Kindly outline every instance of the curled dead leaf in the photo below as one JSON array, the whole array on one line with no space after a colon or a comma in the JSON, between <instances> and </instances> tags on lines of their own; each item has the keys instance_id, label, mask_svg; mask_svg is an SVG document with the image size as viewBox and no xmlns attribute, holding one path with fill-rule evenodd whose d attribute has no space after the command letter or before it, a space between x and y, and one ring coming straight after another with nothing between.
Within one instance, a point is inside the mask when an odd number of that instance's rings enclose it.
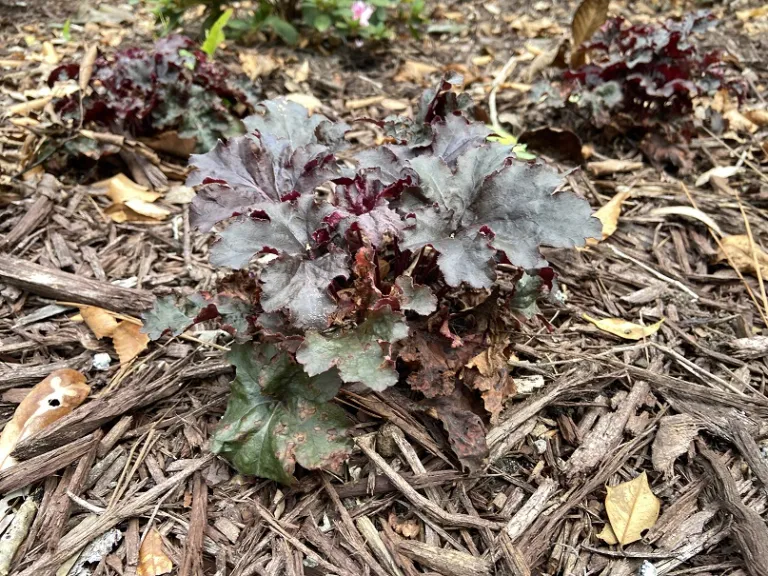
<instances>
[{"instance_id":1,"label":"curled dead leaf","mask_svg":"<svg viewBox=\"0 0 768 576\"><path fill-rule=\"evenodd\" d=\"M729 128L737 132L747 133L751 134L755 132L759 129L758 125L756 124L744 115L738 110L734 108L725 112L723 116L728 122Z\"/></svg>"},{"instance_id":2,"label":"curled dead leaf","mask_svg":"<svg viewBox=\"0 0 768 576\"><path fill-rule=\"evenodd\" d=\"M658 518L660 510L660 501L653 493L649 485L646 473L642 474L630 481L614 486L607 487L607 494L605 502L606 509L612 530L618 543L625 545L642 539L644 532L653 527Z\"/></svg>"},{"instance_id":3,"label":"curled dead leaf","mask_svg":"<svg viewBox=\"0 0 768 576\"><path fill-rule=\"evenodd\" d=\"M80 67L78 82L78 85L81 91L85 91L89 83L93 73L94 64L98 53L98 43L93 43L85 51Z\"/></svg>"},{"instance_id":4,"label":"curled dead leaf","mask_svg":"<svg viewBox=\"0 0 768 576\"><path fill-rule=\"evenodd\" d=\"M472 358L465 366L468 370L464 370L462 376L465 382L471 387L480 391L485 408L491 415L490 419L492 424L496 423L504 407L505 400L516 394L515 384L509 373L509 369L504 351L508 343L503 342L489 348Z\"/></svg>"},{"instance_id":5,"label":"curled dead leaf","mask_svg":"<svg viewBox=\"0 0 768 576\"><path fill-rule=\"evenodd\" d=\"M617 318L612 318L596 319L586 314L582 314L582 318L590 322L599 329L627 340L639 340L650 336L656 333L664 322L664 319L648 326L640 325Z\"/></svg>"},{"instance_id":6,"label":"curled dead leaf","mask_svg":"<svg viewBox=\"0 0 768 576\"><path fill-rule=\"evenodd\" d=\"M53 372L35 386L18 406L11 420L5 427L0 438L0 469L6 469L16 462L9 456L19 441L27 438L69 413L82 403L91 392L84 375L72 369L61 369Z\"/></svg>"},{"instance_id":7,"label":"curled dead leaf","mask_svg":"<svg viewBox=\"0 0 768 576\"><path fill-rule=\"evenodd\" d=\"M149 336L141 332L141 325L130 322L122 321L112 334L113 345L122 365L132 360L147 348L149 341Z\"/></svg>"},{"instance_id":8,"label":"curled dead leaf","mask_svg":"<svg viewBox=\"0 0 768 576\"><path fill-rule=\"evenodd\" d=\"M620 191L603 206L595 212L594 216L598 218L602 224L602 241L611 236L616 231L621 212L621 208L624 201L631 196L631 192L627 191ZM595 245L599 243L598 240L589 238L586 243L589 245Z\"/></svg>"},{"instance_id":9,"label":"curled dead leaf","mask_svg":"<svg viewBox=\"0 0 768 576\"><path fill-rule=\"evenodd\" d=\"M675 215L688 217L698 220L722 236L722 232L717 223L705 213L698 209L688 206L670 206L655 209L650 212L650 215L655 216Z\"/></svg>"},{"instance_id":10,"label":"curled dead leaf","mask_svg":"<svg viewBox=\"0 0 768 576\"><path fill-rule=\"evenodd\" d=\"M610 174L632 172L643 168L643 163L641 162L613 159L603 161L589 162L587 166L588 171L597 177Z\"/></svg>"},{"instance_id":11,"label":"curled dead leaf","mask_svg":"<svg viewBox=\"0 0 768 576\"><path fill-rule=\"evenodd\" d=\"M752 110L748 110L744 112L744 116L753 123L759 127L763 127L768 125L768 110L764 109L756 109Z\"/></svg>"},{"instance_id":12,"label":"curled dead leaf","mask_svg":"<svg viewBox=\"0 0 768 576\"><path fill-rule=\"evenodd\" d=\"M398 70L393 79L397 83L406 82L411 82L417 84L423 84L427 81L429 76L441 70L434 65L410 60L406 60Z\"/></svg>"},{"instance_id":13,"label":"curled dead leaf","mask_svg":"<svg viewBox=\"0 0 768 576\"><path fill-rule=\"evenodd\" d=\"M572 67L577 67L583 62L584 56L584 52L580 50L581 45L585 42L589 40L602 24L606 21L608 13L609 0L583 0L577 9L574 15L571 27L572 46L574 50L571 61Z\"/></svg>"},{"instance_id":14,"label":"curled dead leaf","mask_svg":"<svg viewBox=\"0 0 768 576\"><path fill-rule=\"evenodd\" d=\"M756 275L755 259L760 270L761 275L764 279L768 277L768 255L759 246L755 245L755 256L753 257L751 244L748 235L735 235L722 238L721 243L722 247L718 247L718 251L717 258L719 262L730 260L739 271Z\"/></svg>"},{"instance_id":15,"label":"curled dead leaf","mask_svg":"<svg viewBox=\"0 0 768 576\"><path fill-rule=\"evenodd\" d=\"M101 308L89 306L79 306L80 314L84 321L98 339L105 337L110 337L118 327L118 323L113 314L108 311Z\"/></svg>"},{"instance_id":16,"label":"curled dead leaf","mask_svg":"<svg viewBox=\"0 0 768 576\"><path fill-rule=\"evenodd\" d=\"M116 204L122 204L129 200L140 200L146 202L153 202L159 198L160 194L149 191L149 189L134 182L122 173L108 179L98 182L93 185L94 188L106 188L106 195Z\"/></svg>"},{"instance_id":17,"label":"curled dead leaf","mask_svg":"<svg viewBox=\"0 0 768 576\"><path fill-rule=\"evenodd\" d=\"M173 564L169 557L164 553L163 546L162 537L157 528L153 527L147 534L142 543L139 552L139 561L137 571L137 576L159 576L171 572L173 568Z\"/></svg>"}]
</instances>

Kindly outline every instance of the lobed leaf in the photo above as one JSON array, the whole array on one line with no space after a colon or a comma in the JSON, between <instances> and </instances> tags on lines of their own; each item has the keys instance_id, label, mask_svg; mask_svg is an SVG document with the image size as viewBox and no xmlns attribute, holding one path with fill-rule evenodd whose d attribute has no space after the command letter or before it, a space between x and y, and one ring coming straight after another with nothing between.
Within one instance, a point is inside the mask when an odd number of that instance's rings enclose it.
<instances>
[{"instance_id":1,"label":"lobed leaf","mask_svg":"<svg viewBox=\"0 0 768 576\"><path fill-rule=\"evenodd\" d=\"M303 344L296 354L297 360L303 365L308 374L313 376L337 366L342 380L349 383L360 382L374 390L381 391L395 384L399 378L394 366L391 349L392 344L408 336L408 327L401 317L393 312L387 306L371 313L365 321L353 329L343 330L327 335L312 331L308 332Z\"/></svg>"},{"instance_id":2,"label":"lobed leaf","mask_svg":"<svg viewBox=\"0 0 768 576\"><path fill-rule=\"evenodd\" d=\"M236 369L236 377L232 384L232 391L226 411L211 441L211 451L224 455L242 473L271 479L286 484L294 483L293 474L297 463L308 469L330 469L336 471L351 450L351 444L346 436L348 424L343 409L326 402L337 393L340 383L338 375L330 372L311 378L285 353L270 345L263 344L256 347L249 345L234 345L229 357Z\"/></svg>"}]
</instances>

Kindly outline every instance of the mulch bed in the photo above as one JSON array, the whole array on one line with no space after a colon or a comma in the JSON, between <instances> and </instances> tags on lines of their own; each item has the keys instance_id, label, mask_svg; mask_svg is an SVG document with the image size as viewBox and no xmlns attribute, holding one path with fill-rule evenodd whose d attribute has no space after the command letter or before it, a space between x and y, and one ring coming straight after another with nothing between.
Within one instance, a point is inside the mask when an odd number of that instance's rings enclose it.
<instances>
[{"instance_id":1,"label":"mulch bed","mask_svg":"<svg viewBox=\"0 0 768 576\"><path fill-rule=\"evenodd\" d=\"M179 574L347 575L604 574L768 575L766 426L768 357L760 287L753 275L741 276L717 257L719 246L702 220L657 209L695 206L715 221L724 235L744 234L747 220L757 245L768 246L768 175L760 148L766 129L734 142L704 132L690 144L697 157L695 174L678 178L650 167L596 177L581 169L568 174L569 185L598 208L620 191L629 190L616 233L589 250L547 250L568 299L563 306L543 309L550 326L532 322L510 336L512 376L529 390L512 400L487 437L491 456L480 471L462 471L437 424L416 408L406 389L395 388L379 394L344 389L337 399L354 421L358 446L341 477L305 472L291 488L238 474L206 448L225 406L231 373L219 346L197 340L165 339L126 366L114 361L105 372L92 367L94 355L115 350L74 319L77 304L91 304L136 318L159 295L212 288L217 276L206 261L210 237L190 229L187 205L168 205L172 216L162 223L114 222L104 214L105 197L90 184L126 168L117 163L78 170L74 164L45 162L46 177L28 159L57 128L42 114L38 124L7 117L0 125L0 400L0 420L5 424L31 387L56 368L74 368L85 372L93 394L79 409L16 446L17 465L0 473L0 495L29 486L38 509L10 566L11 574L48 575L84 547L101 549L77 574L137 574L141 541L153 525L163 537L164 549ZM405 40L371 51L292 49L271 44L245 48L230 45L216 57L239 70L241 52L268 56L280 65L259 80L265 98L290 92L311 93L324 103L321 112L339 117L384 116L413 102L446 68L462 71L477 102L485 103L495 73L514 55L521 61L509 81L519 82L531 55L523 45L546 46L567 29L574 5L459 2L436 8L440 20L458 25L458 34ZM53 64L40 59L41 42L57 37L51 23L27 20L3 29L1 107L22 101L24 90L40 90ZM606 524L606 488L644 473L661 504L661 516L639 543L610 547L596 537ZM54 44L61 57L81 59L86 38L99 38L102 49L151 42L147 11L137 6L130 21L76 24L71 42ZM754 37L729 7L717 7L723 18L718 32L758 77L749 98L758 104L766 96L765 37ZM514 86L501 88L497 97L500 116L518 129L547 123ZM584 314L662 325L656 334L633 342L608 334L582 318ZM744 169L725 184L718 180L695 187L696 176L715 166L739 163ZM438 67L423 79L399 75L409 60ZM158 167L172 180L184 179L181 160L163 157ZM686 8L674 3L648 9L647 19ZM373 128L356 124L355 138L362 143L378 137ZM619 151L597 145L597 158L624 158ZM9 515L19 515L24 495L9 500ZM633 14L636 7L617 4L613 13Z\"/></svg>"}]
</instances>

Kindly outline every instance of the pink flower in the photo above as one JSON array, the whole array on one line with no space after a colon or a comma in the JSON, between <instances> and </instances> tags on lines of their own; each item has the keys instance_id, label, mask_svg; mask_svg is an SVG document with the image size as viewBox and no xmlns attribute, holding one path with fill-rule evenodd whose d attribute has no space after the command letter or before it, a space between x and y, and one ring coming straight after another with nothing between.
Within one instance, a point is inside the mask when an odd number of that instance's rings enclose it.
<instances>
[{"instance_id":1,"label":"pink flower","mask_svg":"<svg viewBox=\"0 0 768 576\"><path fill-rule=\"evenodd\" d=\"M366 27L369 25L369 21L375 10L374 7L369 5L362 1L358 0L353 3L351 8L353 20L358 21L361 27Z\"/></svg>"}]
</instances>

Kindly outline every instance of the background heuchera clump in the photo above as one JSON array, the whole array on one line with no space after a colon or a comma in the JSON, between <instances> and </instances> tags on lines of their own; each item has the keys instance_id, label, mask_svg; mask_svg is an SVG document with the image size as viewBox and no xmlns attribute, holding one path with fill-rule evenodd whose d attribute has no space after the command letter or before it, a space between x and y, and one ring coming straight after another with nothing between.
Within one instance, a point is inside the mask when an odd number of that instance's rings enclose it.
<instances>
[{"instance_id":1,"label":"background heuchera clump","mask_svg":"<svg viewBox=\"0 0 768 576\"><path fill-rule=\"evenodd\" d=\"M193 156L189 185L198 187L191 213L199 230L221 229L210 251L211 264L236 270L220 284L218 293L189 297L179 304L166 297L145 318L145 328L154 339L166 333L178 334L195 322L217 318L235 338L229 358L236 368L231 397L211 448L227 457L242 472L291 483L296 463L307 469L338 468L350 450L348 416L332 400L343 383L360 383L378 392L400 383L410 385L426 413L441 420L453 450L464 466L478 466L486 455L485 423L499 416L504 399L515 392L506 364L507 335L519 322L537 315L537 298L555 294L554 274L540 254L538 246L573 247L601 234L587 202L568 192L557 192L564 180L546 164L516 160L510 146L488 141L490 129L464 115L470 99L451 92L452 79L423 94L415 119L393 117L380 124L387 136L385 144L339 159L349 125L333 122L284 99L262 102L259 113L245 120L249 134L218 143L209 153Z\"/></svg>"}]
</instances>

